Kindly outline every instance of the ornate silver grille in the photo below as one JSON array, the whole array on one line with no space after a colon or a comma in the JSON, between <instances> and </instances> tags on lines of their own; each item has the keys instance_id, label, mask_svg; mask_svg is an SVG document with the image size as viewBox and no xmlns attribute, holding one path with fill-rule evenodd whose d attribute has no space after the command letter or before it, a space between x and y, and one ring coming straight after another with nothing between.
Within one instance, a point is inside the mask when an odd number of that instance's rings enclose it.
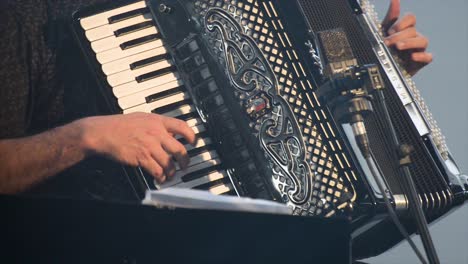
<instances>
[{"instance_id":1,"label":"ornate silver grille","mask_svg":"<svg viewBox=\"0 0 468 264\"><path fill-rule=\"evenodd\" d=\"M202 23L205 29L205 36L220 64L225 66L225 72L236 89L235 93L242 107L246 109L252 118L250 126L267 154L273 173L271 181L286 203L294 208L294 213L304 215L320 215L331 216L338 210L349 206L357 199L352 182L357 180L355 172L351 168L349 159L342 149L343 145L314 93L315 87L305 78L307 74L301 64L278 15L273 2L267 1L240 1L200 0L195 2L195 13L199 14L198 21ZM261 109L271 107L271 114L262 115ZM308 91L306 99L300 91ZM314 108L309 109L306 100ZM259 4L265 12L260 10Z\"/></svg>"}]
</instances>

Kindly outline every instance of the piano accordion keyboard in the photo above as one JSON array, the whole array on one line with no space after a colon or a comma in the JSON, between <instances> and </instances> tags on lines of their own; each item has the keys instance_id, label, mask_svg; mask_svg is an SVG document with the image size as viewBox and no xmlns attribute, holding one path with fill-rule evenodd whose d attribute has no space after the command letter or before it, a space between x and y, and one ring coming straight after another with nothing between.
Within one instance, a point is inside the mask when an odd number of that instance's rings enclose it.
<instances>
[{"instance_id":1,"label":"piano accordion keyboard","mask_svg":"<svg viewBox=\"0 0 468 264\"><path fill-rule=\"evenodd\" d=\"M144 1L140 1L80 19L80 24L83 30L97 61L100 65L106 81L124 114L139 112L154 113L181 119L185 121L194 131L197 135L198 139L195 146L184 144L190 156L190 162L188 168L184 171L177 167L176 173L172 179L162 184L154 183L157 189L172 187L177 188L189 188L207 190L215 194L234 194L235 192L229 177L223 166L211 140L206 132L206 127L199 117L190 96L178 74L170 55L164 45L164 41L156 26L149 9Z\"/></svg>"}]
</instances>

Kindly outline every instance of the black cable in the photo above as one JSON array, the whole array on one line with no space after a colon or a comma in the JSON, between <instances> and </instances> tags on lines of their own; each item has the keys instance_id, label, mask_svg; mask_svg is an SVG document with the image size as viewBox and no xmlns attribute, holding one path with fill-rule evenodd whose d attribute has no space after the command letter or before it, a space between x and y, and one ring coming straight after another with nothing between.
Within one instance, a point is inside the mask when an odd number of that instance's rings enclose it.
<instances>
[{"instance_id":1,"label":"black cable","mask_svg":"<svg viewBox=\"0 0 468 264\"><path fill-rule=\"evenodd\" d=\"M372 158L373 154L371 150L368 151L372 154L368 157L366 157L366 161L371 172L372 176L373 176L382 195L390 217L393 222L399 231L404 237L408 242L415 253L419 259L423 264L427 264L427 262L420 251L417 247L400 221L393 208L392 205L385 192L385 189L379 179L375 164Z\"/></svg>"}]
</instances>

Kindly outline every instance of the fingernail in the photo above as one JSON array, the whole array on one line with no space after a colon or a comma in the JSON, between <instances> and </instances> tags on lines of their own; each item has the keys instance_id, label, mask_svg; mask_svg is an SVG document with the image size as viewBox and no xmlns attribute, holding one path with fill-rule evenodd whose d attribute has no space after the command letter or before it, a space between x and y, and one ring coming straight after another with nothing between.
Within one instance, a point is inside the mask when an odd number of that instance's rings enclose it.
<instances>
[{"instance_id":1,"label":"fingernail","mask_svg":"<svg viewBox=\"0 0 468 264\"><path fill-rule=\"evenodd\" d=\"M166 175L164 175L159 178L159 183L161 184L165 182L167 178Z\"/></svg>"},{"instance_id":2,"label":"fingernail","mask_svg":"<svg viewBox=\"0 0 468 264\"><path fill-rule=\"evenodd\" d=\"M400 49L404 48L406 44L403 42L399 42L396 44L398 49Z\"/></svg>"},{"instance_id":3,"label":"fingernail","mask_svg":"<svg viewBox=\"0 0 468 264\"><path fill-rule=\"evenodd\" d=\"M168 178L169 180L173 178L175 174L175 170L171 170L168 174Z\"/></svg>"},{"instance_id":4,"label":"fingernail","mask_svg":"<svg viewBox=\"0 0 468 264\"><path fill-rule=\"evenodd\" d=\"M388 30L388 34L391 35L395 34L397 32L393 29L389 29L391 30Z\"/></svg>"}]
</instances>

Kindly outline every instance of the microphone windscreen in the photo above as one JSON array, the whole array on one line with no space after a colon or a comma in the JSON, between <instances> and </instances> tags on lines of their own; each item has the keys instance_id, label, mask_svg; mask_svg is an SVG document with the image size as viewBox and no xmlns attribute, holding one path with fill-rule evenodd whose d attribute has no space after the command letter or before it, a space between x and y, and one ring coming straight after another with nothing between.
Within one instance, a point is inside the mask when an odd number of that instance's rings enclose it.
<instances>
[{"instance_id":1,"label":"microphone windscreen","mask_svg":"<svg viewBox=\"0 0 468 264\"><path fill-rule=\"evenodd\" d=\"M317 37L320 53L322 57L322 63L328 68L330 68L332 74L345 69L350 66L356 66L357 63L346 34L342 28L339 28L331 30L321 31L317 33Z\"/></svg>"}]
</instances>

